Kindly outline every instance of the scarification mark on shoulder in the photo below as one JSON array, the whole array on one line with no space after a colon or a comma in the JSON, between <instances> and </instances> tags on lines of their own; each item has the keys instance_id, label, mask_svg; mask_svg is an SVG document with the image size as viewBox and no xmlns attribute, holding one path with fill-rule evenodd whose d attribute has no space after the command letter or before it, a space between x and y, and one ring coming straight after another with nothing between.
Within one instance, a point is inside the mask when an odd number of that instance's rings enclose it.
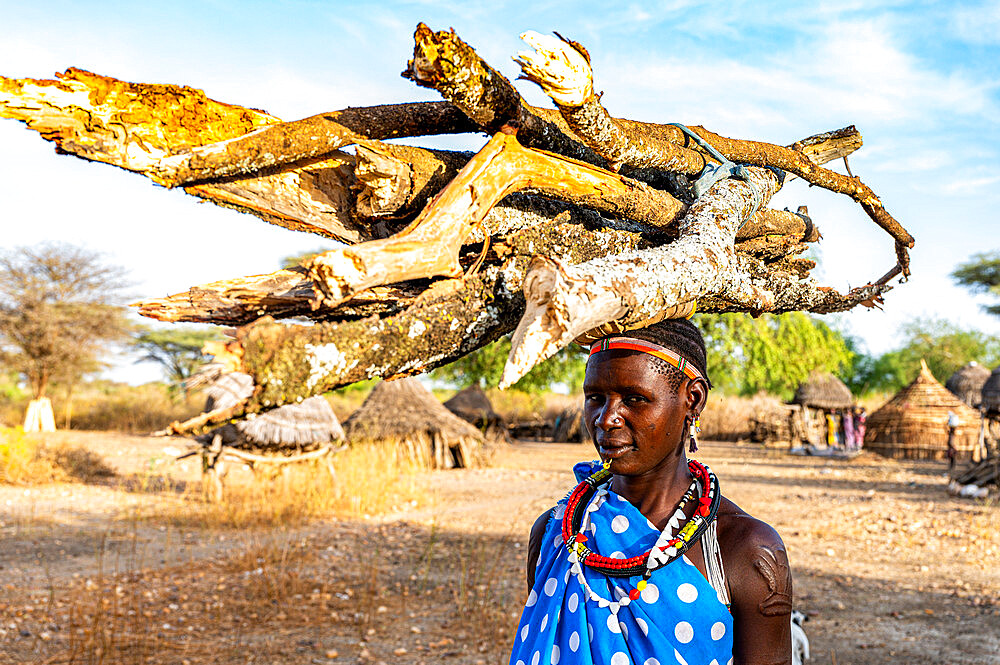
<instances>
[{"instance_id":1,"label":"scarification mark on shoulder","mask_svg":"<svg viewBox=\"0 0 1000 665\"><path fill-rule=\"evenodd\" d=\"M761 547L759 557L754 562L754 567L767 583L769 594L759 603L758 608L761 614L765 616L776 616L790 614L792 609L792 599L789 591L791 584L791 577L786 555L783 550L776 551L767 547Z\"/></svg>"}]
</instances>

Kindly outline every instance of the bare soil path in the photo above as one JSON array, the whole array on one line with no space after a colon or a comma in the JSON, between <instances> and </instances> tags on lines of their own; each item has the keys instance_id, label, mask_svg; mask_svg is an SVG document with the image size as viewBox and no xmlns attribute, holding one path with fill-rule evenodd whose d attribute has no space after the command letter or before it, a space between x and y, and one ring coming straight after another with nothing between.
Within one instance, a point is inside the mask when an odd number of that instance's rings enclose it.
<instances>
[{"instance_id":1,"label":"bare soil path","mask_svg":"<svg viewBox=\"0 0 1000 665\"><path fill-rule=\"evenodd\" d=\"M184 505L178 489L198 478L197 460L171 463L163 440L94 433L68 433L66 437L102 456L120 476L104 485L64 484L27 488L0 486L0 663L391 663L504 663L523 598L523 543L533 518L568 491L572 464L591 455L587 446L521 443L500 452L490 469L427 472L420 477L425 500L398 512L365 519L328 519L288 528L227 531L172 526L142 514L145 506ZM793 567L797 607L811 616L806 628L812 644L812 663L873 665L887 663L1000 664L1000 506L947 497L942 463L889 461L867 454L850 461L797 457L755 447L708 442L697 455L717 471L725 493L745 509L771 523L784 538Z\"/></svg>"}]
</instances>

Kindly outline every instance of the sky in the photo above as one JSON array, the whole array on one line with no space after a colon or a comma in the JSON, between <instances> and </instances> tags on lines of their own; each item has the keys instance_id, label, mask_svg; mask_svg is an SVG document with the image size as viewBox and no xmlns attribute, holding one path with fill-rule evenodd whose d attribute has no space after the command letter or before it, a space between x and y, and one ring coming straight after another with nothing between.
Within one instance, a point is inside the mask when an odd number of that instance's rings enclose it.
<instances>
[{"instance_id":1,"label":"sky","mask_svg":"<svg viewBox=\"0 0 1000 665\"><path fill-rule=\"evenodd\" d=\"M157 3L0 1L0 76L45 78L72 66L134 82L183 84L203 89L213 99L263 109L288 121L343 107L438 99L434 93L399 77L413 51L413 28L422 20L435 30L453 29L492 65L513 80L519 72L511 57L524 46L517 36L526 30L560 33L584 44L592 56L596 86L612 114L646 121L700 124L722 135L786 144L813 134L854 124L864 136L864 147L850 158L851 169L878 193L887 209L915 236L911 279L886 295L883 310L861 310L831 317L836 326L862 339L872 354L898 345L900 326L917 317L945 318L958 325L1000 336L1000 319L981 313L986 296L974 296L953 283L948 273L975 253L1000 247L1000 2L702 2L683 0L653 3L563 2L298 1L256 2L227 0ZM89 247L130 272L135 299L161 297L208 281L276 270L282 257L331 245L320 238L271 226L251 216L215 207L114 167L55 154L51 145L13 120L0 120L0 249L56 240ZM891 240L852 201L795 181L772 200L774 207L806 205L824 237L817 250L821 282L842 290L876 279L894 264ZM110 377L135 383L160 378L157 366L121 358ZM476 149L486 140L482 136L465 135L412 142L436 147ZM529 82L515 83L532 104L552 106L548 99Z\"/></svg>"}]
</instances>

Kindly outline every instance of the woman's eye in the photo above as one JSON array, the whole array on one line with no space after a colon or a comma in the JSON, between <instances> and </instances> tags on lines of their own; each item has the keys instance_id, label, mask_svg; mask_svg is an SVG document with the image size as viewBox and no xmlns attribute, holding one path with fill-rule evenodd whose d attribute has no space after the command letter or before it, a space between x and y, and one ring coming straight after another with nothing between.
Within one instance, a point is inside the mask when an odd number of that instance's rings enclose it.
<instances>
[{"instance_id":1,"label":"woman's eye","mask_svg":"<svg viewBox=\"0 0 1000 665\"><path fill-rule=\"evenodd\" d=\"M646 398L640 395L630 395L625 399L629 402L636 403L648 401Z\"/></svg>"}]
</instances>

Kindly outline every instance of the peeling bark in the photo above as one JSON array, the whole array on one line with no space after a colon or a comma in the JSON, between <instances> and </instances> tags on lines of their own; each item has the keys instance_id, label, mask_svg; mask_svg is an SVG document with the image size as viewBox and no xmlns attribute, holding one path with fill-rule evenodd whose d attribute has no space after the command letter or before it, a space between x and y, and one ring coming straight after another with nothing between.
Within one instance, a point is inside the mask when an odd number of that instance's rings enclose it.
<instances>
[{"instance_id":1,"label":"peeling bark","mask_svg":"<svg viewBox=\"0 0 1000 665\"><path fill-rule=\"evenodd\" d=\"M525 277L524 291L527 304L525 314L514 333L511 352L500 383L501 387L510 386L540 361L551 356L588 330L613 321L627 328L636 323L648 324L663 312L706 295L721 296L754 313L773 309L775 297L771 291L753 283L737 262L733 246L736 233L743 221L751 217L781 186L773 171L750 167L748 181L729 179L716 184L690 208L681 221L679 239L665 246L594 260L574 266L566 266L551 258L536 257Z\"/></svg>"},{"instance_id":2,"label":"peeling bark","mask_svg":"<svg viewBox=\"0 0 1000 665\"><path fill-rule=\"evenodd\" d=\"M650 246L640 235L618 230L590 231L577 224L565 223L567 213L548 223L524 230L501 240L506 263L482 268L476 275L450 282L452 287L418 300L403 312L384 318L370 317L357 321L311 325L282 325L266 318L240 329L225 353L255 380L256 392L246 403L217 417L204 414L193 420L172 425L174 433L197 434L224 422L379 375L387 379L417 374L447 363L489 343L513 329L525 306L520 284L532 253L541 252L574 263L596 257Z\"/></svg>"},{"instance_id":3,"label":"peeling bark","mask_svg":"<svg viewBox=\"0 0 1000 665\"><path fill-rule=\"evenodd\" d=\"M372 286L432 276L459 277L462 273L458 260L459 250L472 231L480 226L490 209L506 195L521 189L529 188L647 224L668 226L684 211L684 205L663 192L581 162L576 162L523 147L512 134L500 132L455 176L449 184L406 229L389 238L336 249L314 257L308 264L310 275L320 292L316 306L334 307L359 291Z\"/></svg>"}]
</instances>

